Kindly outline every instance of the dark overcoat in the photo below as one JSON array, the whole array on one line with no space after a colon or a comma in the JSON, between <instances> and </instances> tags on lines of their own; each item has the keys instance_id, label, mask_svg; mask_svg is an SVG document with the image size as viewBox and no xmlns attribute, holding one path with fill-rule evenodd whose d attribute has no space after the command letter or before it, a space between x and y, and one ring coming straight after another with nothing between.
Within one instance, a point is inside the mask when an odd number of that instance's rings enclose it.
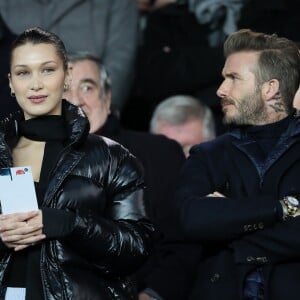
<instances>
[{"instance_id":1,"label":"dark overcoat","mask_svg":"<svg viewBox=\"0 0 300 300\"><path fill-rule=\"evenodd\" d=\"M292 191L300 191L300 123L299 114L295 113L290 119L289 126L266 159L261 156L253 140L244 134L242 129L236 129L207 143L196 146L192 149L191 154L183 169L177 194L181 228L184 234L189 240L201 243L203 247L203 257L198 269L197 278L190 299L212 300L216 299L229 300L242 299L243 290L246 274L257 267L261 267L265 280L265 299L278 300L288 299L293 300L299 299L300 271L300 218L298 217L282 221L278 214L279 202L286 194ZM222 193L226 197L206 197L216 191Z\"/></svg>"}]
</instances>

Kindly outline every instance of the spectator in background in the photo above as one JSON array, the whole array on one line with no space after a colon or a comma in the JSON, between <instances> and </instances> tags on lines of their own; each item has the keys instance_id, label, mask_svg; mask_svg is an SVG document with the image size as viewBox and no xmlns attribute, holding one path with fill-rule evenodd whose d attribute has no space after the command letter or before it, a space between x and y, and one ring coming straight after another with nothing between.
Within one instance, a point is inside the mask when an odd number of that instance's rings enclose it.
<instances>
[{"instance_id":1,"label":"spectator in background","mask_svg":"<svg viewBox=\"0 0 300 300\"><path fill-rule=\"evenodd\" d=\"M88 51L101 58L111 74L112 81L114 82L114 94L112 100L113 106L120 110L126 102L130 88L133 75L133 67L136 51L137 29L137 10L135 1L131 0L75 0L71 1L65 0L38 1L34 0L2 0L0 3L0 13L8 28L15 34L19 34L25 29L32 26L38 26L58 34L64 42L68 51Z\"/></svg>"},{"instance_id":2,"label":"spectator in background","mask_svg":"<svg viewBox=\"0 0 300 300\"><path fill-rule=\"evenodd\" d=\"M165 219L172 193L175 187L176 176L185 159L181 148L178 143L163 136L154 135L149 133L131 131L121 128L117 118L111 109L111 98L113 91L109 75L104 66L99 59L86 52L79 52L68 55L70 72L72 77L72 81L69 88L64 95L71 102L81 107L88 117L90 122L90 132L93 133L106 136L117 141L130 150L134 155L138 157L144 166L146 186L145 192L145 205L148 216L159 224L166 221Z\"/></svg>"},{"instance_id":3,"label":"spectator in background","mask_svg":"<svg viewBox=\"0 0 300 300\"><path fill-rule=\"evenodd\" d=\"M215 138L215 126L212 113L209 107L196 98L186 95L176 95L168 98L161 102L155 109L150 122L150 133L161 134L177 141L181 145L186 156L188 156L190 148L194 145Z\"/></svg>"},{"instance_id":4,"label":"spectator in background","mask_svg":"<svg viewBox=\"0 0 300 300\"><path fill-rule=\"evenodd\" d=\"M0 73L0 96L1 102L0 119L19 109L19 107L15 98L11 96L9 87L9 83L7 74L9 73L9 60L10 48L11 44L16 37L15 35L11 33L5 25L2 20L1 15L0 16Z\"/></svg>"},{"instance_id":5,"label":"spectator in background","mask_svg":"<svg viewBox=\"0 0 300 300\"><path fill-rule=\"evenodd\" d=\"M148 133L131 131L122 129L116 117L110 107L112 93L111 84L109 76L99 59L87 53L78 53L69 54L69 66L72 77L72 82L65 96L68 100L80 106L86 113L90 121L90 131L96 134L107 136L119 142L130 150L142 163L145 173L145 179L144 202L147 215L161 234L156 237L154 251L149 260L137 273L138 291L148 286L162 294L170 296L170 299L183 299L192 281L193 269L198 256L198 248L190 247L181 244L177 228L173 215L173 209L174 205L173 198L177 176L185 160L183 152L178 143L161 135L155 135ZM176 242L169 245L160 246L164 236L176 237ZM163 266L157 269L151 270L162 260ZM173 283L178 282L175 289Z\"/></svg>"},{"instance_id":6,"label":"spectator in background","mask_svg":"<svg viewBox=\"0 0 300 300\"><path fill-rule=\"evenodd\" d=\"M138 51L134 84L132 90L131 95L121 116L122 124L128 128L147 131L152 114L156 106L164 99L173 95L183 94L190 95L204 99L205 103L211 108L215 116L221 115L219 102L215 92L221 80L220 73L224 60L221 46L212 48L209 42L210 29L209 24L200 24L196 18L194 12L190 10L187 1L156 0L151 2L153 6L140 7L140 14L142 29ZM140 4L142 1L137 0Z\"/></svg>"},{"instance_id":7,"label":"spectator in background","mask_svg":"<svg viewBox=\"0 0 300 300\"><path fill-rule=\"evenodd\" d=\"M222 46L225 39L228 35L232 33L238 29L238 22L240 19L242 9L249 0L186 0L189 6L189 8L195 15L199 24L207 24L209 27L209 31L208 38L209 44L213 47L217 47Z\"/></svg>"},{"instance_id":8,"label":"spectator in background","mask_svg":"<svg viewBox=\"0 0 300 300\"><path fill-rule=\"evenodd\" d=\"M248 0L242 8L240 18L238 22L238 28L250 28L253 30L271 34L275 33L295 41L300 41L300 35L299 31L300 23L300 14L299 12L300 0Z\"/></svg>"}]
</instances>

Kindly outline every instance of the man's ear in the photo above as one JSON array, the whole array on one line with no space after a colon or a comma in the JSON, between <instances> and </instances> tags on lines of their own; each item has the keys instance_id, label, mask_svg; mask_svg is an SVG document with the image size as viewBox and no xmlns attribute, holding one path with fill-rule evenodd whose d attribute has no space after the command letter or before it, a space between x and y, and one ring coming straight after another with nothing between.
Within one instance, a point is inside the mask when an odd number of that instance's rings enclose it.
<instances>
[{"instance_id":1,"label":"man's ear","mask_svg":"<svg viewBox=\"0 0 300 300\"><path fill-rule=\"evenodd\" d=\"M276 79L272 79L268 81L264 83L263 82L262 89L262 94L263 98L267 101L274 99L275 95L279 93L280 92L279 85L279 81Z\"/></svg>"},{"instance_id":2,"label":"man's ear","mask_svg":"<svg viewBox=\"0 0 300 300\"><path fill-rule=\"evenodd\" d=\"M105 106L108 113L108 116L111 112L111 101L112 97L111 92L112 91L107 92L105 100Z\"/></svg>"}]
</instances>

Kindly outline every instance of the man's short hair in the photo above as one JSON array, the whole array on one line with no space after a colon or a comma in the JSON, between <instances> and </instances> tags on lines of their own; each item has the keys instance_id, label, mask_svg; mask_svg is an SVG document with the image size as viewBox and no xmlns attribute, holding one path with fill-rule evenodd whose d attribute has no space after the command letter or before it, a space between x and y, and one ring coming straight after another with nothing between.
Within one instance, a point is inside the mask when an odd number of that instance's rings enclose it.
<instances>
[{"instance_id":1,"label":"man's short hair","mask_svg":"<svg viewBox=\"0 0 300 300\"><path fill-rule=\"evenodd\" d=\"M281 96L288 112L291 112L293 108L293 99L296 92L299 87L300 79L300 55L297 45L292 41L283 37L279 37L275 34L271 35L252 31L248 29L242 29L228 36L224 44L224 54L226 58L233 53L254 51L258 53L258 64L253 70L256 80L258 86L271 79L278 79L280 86L280 90Z\"/></svg>"},{"instance_id":2,"label":"man's short hair","mask_svg":"<svg viewBox=\"0 0 300 300\"><path fill-rule=\"evenodd\" d=\"M92 61L96 63L98 67L100 76L100 81L99 83L101 91L101 97L106 100L107 95L112 92L111 91L111 79L109 74L106 68L103 64L100 58L99 58L88 52L82 51L78 51L80 52L72 52L68 53L68 62L73 63L79 62L81 61L88 60Z\"/></svg>"}]
</instances>

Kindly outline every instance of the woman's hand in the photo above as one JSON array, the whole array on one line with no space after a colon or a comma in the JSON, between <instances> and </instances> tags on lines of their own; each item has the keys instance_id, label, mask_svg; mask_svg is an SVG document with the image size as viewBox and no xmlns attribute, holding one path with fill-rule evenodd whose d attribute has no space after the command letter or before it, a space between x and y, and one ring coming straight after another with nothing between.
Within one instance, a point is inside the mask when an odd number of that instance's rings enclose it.
<instances>
[{"instance_id":1,"label":"woman's hand","mask_svg":"<svg viewBox=\"0 0 300 300\"><path fill-rule=\"evenodd\" d=\"M0 215L0 237L2 241L8 248L12 248L16 251L18 251L33 245L38 242L44 239L45 235L42 232L43 225L42 218L42 210L23 213L16 213L12 214Z\"/></svg>"}]
</instances>

